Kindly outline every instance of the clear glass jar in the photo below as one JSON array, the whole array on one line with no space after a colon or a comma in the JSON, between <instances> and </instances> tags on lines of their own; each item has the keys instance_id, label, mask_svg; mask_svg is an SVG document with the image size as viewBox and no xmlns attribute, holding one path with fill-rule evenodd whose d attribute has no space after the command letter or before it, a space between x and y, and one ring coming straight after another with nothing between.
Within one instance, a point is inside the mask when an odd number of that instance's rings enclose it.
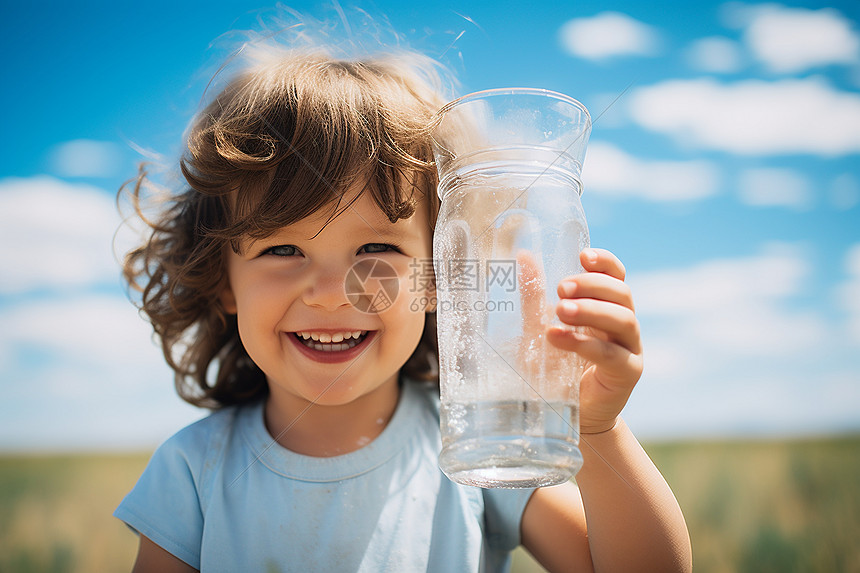
<instances>
[{"instance_id":1,"label":"clear glass jar","mask_svg":"<svg viewBox=\"0 0 860 573\"><path fill-rule=\"evenodd\" d=\"M440 110L433 136L434 152L440 179L438 192L442 202L434 237L434 263L437 281L437 312L440 360L442 450L439 467L455 482L484 487L537 487L558 484L571 478L583 463L579 447L579 381L582 365L577 355L551 346L544 335L549 324L561 324L555 314L559 280L582 271L578 253L590 243L582 204L580 174L591 126L590 116L582 104L564 95L544 90L518 88L483 91L455 100Z\"/></svg>"}]
</instances>

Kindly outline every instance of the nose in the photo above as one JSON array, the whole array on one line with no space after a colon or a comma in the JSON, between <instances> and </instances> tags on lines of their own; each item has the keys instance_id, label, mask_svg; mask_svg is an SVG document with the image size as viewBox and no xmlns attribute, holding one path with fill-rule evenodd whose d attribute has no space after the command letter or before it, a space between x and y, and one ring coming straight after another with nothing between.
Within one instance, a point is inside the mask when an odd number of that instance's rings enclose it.
<instances>
[{"instance_id":1,"label":"nose","mask_svg":"<svg viewBox=\"0 0 860 573\"><path fill-rule=\"evenodd\" d=\"M337 264L319 264L315 272L311 274L311 278L306 287L303 294L303 301L309 306L316 307L328 310L333 310L349 304L345 291L345 282L348 270L348 266Z\"/></svg>"}]
</instances>

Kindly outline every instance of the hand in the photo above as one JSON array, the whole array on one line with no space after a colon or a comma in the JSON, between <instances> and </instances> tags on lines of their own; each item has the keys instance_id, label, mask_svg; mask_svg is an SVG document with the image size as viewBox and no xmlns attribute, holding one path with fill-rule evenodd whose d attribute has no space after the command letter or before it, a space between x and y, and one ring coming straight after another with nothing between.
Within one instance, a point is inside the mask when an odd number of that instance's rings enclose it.
<instances>
[{"instance_id":1,"label":"hand","mask_svg":"<svg viewBox=\"0 0 860 573\"><path fill-rule=\"evenodd\" d=\"M583 328L572 329L559 326L550 326L547 333L548 341L558 348L575 352L585 361L580 388L580 427L583 434L602 432L612 428L642 373L643 362L639 323L635 315L631 292L624 282L626 268L611 252L599 249L585 249L579 254L585 273L565 278L558 284L558 294L561 299L556 309L557 317L567 325Z\"/></svg>"}]
</instances>

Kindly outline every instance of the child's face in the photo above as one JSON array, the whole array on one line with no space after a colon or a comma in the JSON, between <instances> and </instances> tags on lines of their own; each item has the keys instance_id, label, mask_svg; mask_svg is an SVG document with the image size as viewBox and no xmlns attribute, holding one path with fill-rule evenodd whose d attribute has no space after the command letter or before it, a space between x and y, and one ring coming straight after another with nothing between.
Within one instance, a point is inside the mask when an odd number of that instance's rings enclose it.
<instances>
[{"instance_id":1,"label":"child's face","mask_svg":"<svg viewBox=\"0 0 860 573\"><path fill-rule=\"evenodd\" d=\"M227 249L228 286L221 297L226 310L237 315L240 338L250 357L266 374L271 393L282 399L295 399L325 405L343 405L380 390L391 389L396 384L397 373L419 343L425 323L424 306L415 303L428 293L415 292L415 259L431 259L431 232L426 202L419 205L411 218L391 223L376 205L371 195L366 193L320 231L330 211L301 220L265 239L243 241L240 255ZM379 312L362 312L362 305L353 306L345 290L345 279L355 263L366 268L375 258L377 267L395 269L398 291L390 306ZM367 283L368 291L379 287L379 283ZM351 289L355 287L355 272L352 276ZM347 194L342 205L353 196Z\"/></svg>"}]
</instances>

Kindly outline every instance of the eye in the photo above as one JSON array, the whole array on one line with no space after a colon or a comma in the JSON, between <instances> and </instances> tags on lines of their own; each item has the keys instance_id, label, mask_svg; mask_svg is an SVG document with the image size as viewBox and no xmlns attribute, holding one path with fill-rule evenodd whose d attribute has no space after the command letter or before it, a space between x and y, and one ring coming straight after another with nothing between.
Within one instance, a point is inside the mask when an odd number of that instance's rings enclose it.
<instances>
[{"instance_id":1,"label":"eye","mask_svg":"<svg viewBox=\"0 0 860 573\"><path fill-rule=\"evenodd\" d=\"M279 257L290 257L302 254L295 246L289 245L278 245L269 248L262 252L263 255L271 255Z\"/></svg>"},{"instance_id":2,"label":"eye","mask_svg":"<svg viewBox=\"0 0 860 573\"><path fill-rule=\"evenodd\" d=\"M397 246L389 244L383 243L369 243L364 245L359 249L359 253L377 254L391 251L396 252L400 252L400 250Z\"/></svg>"}]
</instances>

